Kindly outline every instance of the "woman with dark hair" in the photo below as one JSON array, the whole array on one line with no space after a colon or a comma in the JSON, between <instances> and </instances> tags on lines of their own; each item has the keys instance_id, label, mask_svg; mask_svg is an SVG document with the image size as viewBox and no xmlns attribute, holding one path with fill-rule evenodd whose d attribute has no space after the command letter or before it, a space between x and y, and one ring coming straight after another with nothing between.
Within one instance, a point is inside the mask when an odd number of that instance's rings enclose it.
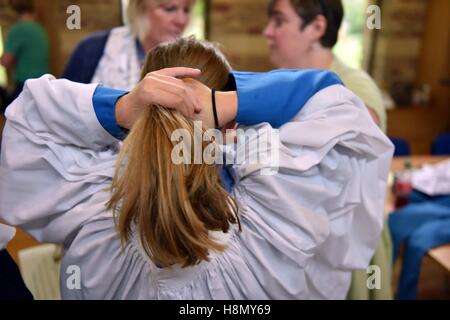
<instances>
[{"instance_id":1,"label":"woman with dark hair","mask_svg":"<svg viewBox=\"0 0 450 320\"><path fill-rule=\"evenodd\" d=\"M376 123L386 132L386 111L380 90L370 76L362 70L351 68L344 63L341 59L334 55L332 49L337 44L339 32L344 16L342 0L269 0L268 12L270 20L264 31L264 35L267 39L270 52L270 59L274 66L281 68L298 69L314 69L331 70L339 75L347 87L363 100Z\"/></svg>"},{"instance_id":2,"label":"woman with dark hair","mask_svg":"<svg viewBox=\"0 0 450 320\"><path fill-rule=\"evenodd\" d=\"M269 21L264 31L270 51L270 59L274 66L281 68L294 69L314 69L329 70L336 73L342 80L345 86L361 99L368 109L374 122L386 133L386 111L381 91L371 77L365 71L352 68L333 53L333 48L337 44L339 32L344 16L344 9L341 0L270 0L268 7ZM354 279L349 295L349 299L392 299L391 284L392 262L392 246L387 225L382 234L382 239L370 265L380 266L383 275L381 289L367 290L367 280L368 276L366 269L355 271L353 275Z\"/></svg>"}]
</instances>

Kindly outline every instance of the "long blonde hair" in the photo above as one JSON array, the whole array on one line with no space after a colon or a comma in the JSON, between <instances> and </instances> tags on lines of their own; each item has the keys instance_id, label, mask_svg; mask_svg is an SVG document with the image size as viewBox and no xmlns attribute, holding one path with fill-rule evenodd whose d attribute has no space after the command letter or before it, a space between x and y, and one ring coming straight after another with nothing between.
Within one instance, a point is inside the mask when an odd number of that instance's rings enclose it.
<instances>
[{"instance_id":1,"label":"long blonde hair","mask_svg":"<svg viewBox=\"0 0 450 320\"><path fill-rule=\"evenodd\" d=\"M177 263L184 267L194 265L208 259L209 250L223 251L225 247L210 237L210 231L228 232L232 224L239 224L236 203L222 187L220 181L220 172L218 166L203 164L174 164L171 159L171 154L174 147L171 136L175 129L185 129L194 137L195 123L177 112L173 112L161 106L153 106L135 123L122 147L112 185L112 196L107 208L113 209L120 238L124 244L129 240L135 226L145 251L155 264L163 268ZM162 68L178 66L200 68L203 75L198 79L206 85L219 89L223 88L228 80L230 67L222 53L212 44L188 38L159 45L149 52L142 75ZM203 142L203 147L207 146L208 142Z\"/></svg>"},{"instance_id":2,"label":"long blonde hair","mask_svg":"<svg viewBox=\"0 0 450 320\"><path fill-rule=\"evenodd\" d=\"M128 5L126 11L126 16L130 29L138 38L142 43L146 37L149 33L151 28L151 22L146 15L147 9L151 7L155 7L166 3L171 0L129 0Z\"/></svg>"}]
</instances>

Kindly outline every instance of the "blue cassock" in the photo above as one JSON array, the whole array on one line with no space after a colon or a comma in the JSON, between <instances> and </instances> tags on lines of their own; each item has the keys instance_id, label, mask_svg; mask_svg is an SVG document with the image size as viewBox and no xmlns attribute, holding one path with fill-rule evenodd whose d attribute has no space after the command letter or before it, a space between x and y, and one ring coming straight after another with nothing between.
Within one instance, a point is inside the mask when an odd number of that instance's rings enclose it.
<instances>
[{"instance_id":1,"label":"blue cassock","mask_svg":"<svg viewBox=\"0 0 450 320\"><path fill-rule=\"evenodd\" d=\"M420 273L420 269L423 256L431 249L450 242L450 196L445 196L431 197L415 191L411 193L409 205L398 210L389 216L389 227L391 232L394 249L394 260L398 257L400 245L404 242L404 251L403 264L396 298L404 300L416 298L418 281Z\"/></svg>"},{"instance_id":2,"label":"blue cassock","mask_svg":"<svg viewBox=\"0 0 450 320\"><path fill-rule=\"evenodd\" d=\"M316 93L330 86L343 84L337 75L329 71L311 70L276 70L271 72L260 73L246 72L233 72L231 78L232 85L228 86L229 90L237 90L239 99L238 111L236 121L243 125L253 125L264 122L270 123L272 127L277 128L291 120ZM115 119L114 105L117 99L127 92L99 86L95 92L93 98L94 109L101 124L109 133L119 139L124 139L127 135L118 125ZM222 171L222 181L226 190L230 192L233 186L234 182L228 171L225 167ZM270 90L255 90L265 83ZM251 103L255 100L260 102L259 104Z\"/></svg>"}]
</instances>

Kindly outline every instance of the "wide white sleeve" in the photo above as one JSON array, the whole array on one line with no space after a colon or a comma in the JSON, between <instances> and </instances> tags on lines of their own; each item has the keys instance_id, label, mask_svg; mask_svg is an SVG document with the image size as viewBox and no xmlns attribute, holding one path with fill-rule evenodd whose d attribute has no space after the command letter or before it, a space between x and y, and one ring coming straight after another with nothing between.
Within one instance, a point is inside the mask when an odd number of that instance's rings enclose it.
<instances>
[{"instance_id":1,"label":"wide white sleeve","mask_svg":"<svg viewBox=\"0 0 450 320\"><path fill-rule=\"evenodd\" d=\"M59 243L67 243L85 222L104 211L104 203L107 192L103 192L107 187L113 173L119 142L105 131L97 120L92 102L92 97L97 85L80 84L64 80L57 80L51 76L47 75L37 79L27 81L22 93L7 109L5 114L7 119L3 135L0 169L0 218L9 224L22 228L39 241Z\"/></svg>"},{"instance_id":2,"label":"wide white sleeve","mask_svg":"<svg viewBox=\"0 0 450 320\"><path fill-rule=\"evenodd\" d=\"M0 223L0 250L1 250L5 249L9 241L14 237L16 232L14 228Z\"/></svg>"},{"instance_id":3,"label":"wide white sleeve","mask_svg":"<svg viewBox=\"0 0 450 320\"><path fill-rule=\"evenodd\" d=\"M376 248L383 225L383 212L388 173L393 152L393 145L372 120L361 100L342 86L332 86L317 93L294 119L280 128L278 133L267 124L245 129L258 129L258 139L279 135L279 143L262 143L267 148L249 148L244 161L234 166L236 183L235 195L244 205L242 218L244 226L262 241L247 239L243 242L250 252L261 252L263 256L272 250L278 252L274 257L281 259L295 260L300 268L316 263L334 270L346 270L366 268ZM260 162L249 161L253 152L259 155ZM266 250L256 248L263 242ZM253 159L259 158L253 153ZM269 169L276 173L271 175Z\"/></svg>"},{"instance_id":4,"label":"wide white sleeve","mask_svg":"<svg viewBox=\"0 0 450 320\"><path fill-rule=\"evenodd\" d=\"M417 171L413 172L412 177L413 188L430 196L446 195L450 194L450 161L445 161L434 165L424 165L424 167Z\"/></svg>"}]
</instances>

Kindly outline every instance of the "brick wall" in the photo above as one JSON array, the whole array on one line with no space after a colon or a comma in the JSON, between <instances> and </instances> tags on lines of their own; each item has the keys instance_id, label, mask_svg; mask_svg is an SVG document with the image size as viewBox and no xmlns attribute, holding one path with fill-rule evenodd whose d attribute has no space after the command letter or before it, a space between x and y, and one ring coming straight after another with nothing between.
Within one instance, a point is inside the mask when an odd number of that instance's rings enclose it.
<instances>
[{"instance_id":1,"label":"brick wall","mask_svg":"<svg viewBox=\"0 0 450 320\"><path fill-rule=\"evenodd\" d=\"M120 25L122 21L120 0L110 0L106 1L102 0L57 0L56 15L56 25L58 34L60 62L65 62L75 47L82 38L93 32L104 30ZM66 12L68 5L78 5L81 10L81 30L69 30L66 26L66 21L69 16ZM57 71L62 71L61 66L59 62Z\"/></svg>"}]
</instances>

